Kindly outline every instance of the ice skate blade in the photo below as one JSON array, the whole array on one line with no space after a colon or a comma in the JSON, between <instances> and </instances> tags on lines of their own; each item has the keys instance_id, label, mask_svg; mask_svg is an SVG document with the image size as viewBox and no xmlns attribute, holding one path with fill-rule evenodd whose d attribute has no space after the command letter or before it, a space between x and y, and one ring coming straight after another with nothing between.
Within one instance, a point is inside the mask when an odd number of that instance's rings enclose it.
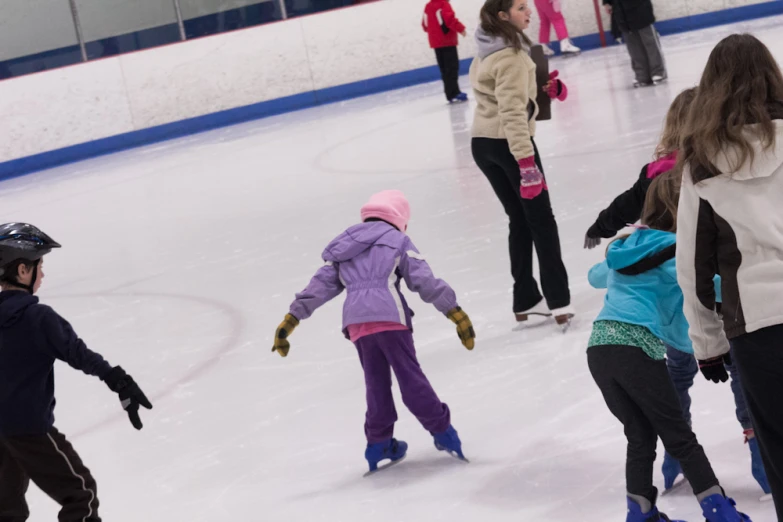
<instances>
[{"instance_id":1,"label":"ice skate blade","mask_svg":"<svg viewBox=\"0 0 783 522\"><path fill-rule=\"evenodd\" d=\"M663 491L660 496L662 497L670 495L681 489L688 482L686 478L682 477L675 481L674 485L670 488Z\"/></svg>"},{"instance_id":2,"label":"ice skate blade","mask_svg":"<svg viewBox=\"0 0 783 522\"><path fill-rule=\"evenodd\" d=\"M572 324L572 320L575 314L567 314L562 316L556 316L555 319L556 323L561 329L563 333L566 333L570 328Z\"/></svg>"},{"instance_id":3,"label":"ice skate blade","mask_svg":"<svg viewBox=\"0 0 783 522\"><path fill-rule=\"evenodd\" d=\"M520 314L515 314L515 318L517 323L512 329L512 331L522 331L528 328L536 327L547 323L548 319L552 317L552 314L547 312L530 312L532 313Z\"/></svg>"},{"instance_id":4,"label":"ice skate blade","mask_svg":"<svg viewBox=\"0 0 783 522\"><path fill-rule=\"evenodd\" d=\"M363 476L364 478L374 475L391 467L392 467L401 462L404 461L407 456L406 454L400 458L394 461L387 462L387 463L380 466L375 470L366 472Z\"/></svg>"},{"instance_id":5,"label":"ice skate blade","mask_svg":"<svg viewBox=\"0 0 783 522\"><path fill-rule=\"evenodd\" d=\"M460 461L466 463L470 463L469 459L463 456L465 455L460 455L455 452L446 451L447 454Z\"/></svg>"},{"instance_id":6,"label":"ice skate blade","mask_svg":"<svg viewBox=\"0 0 783 522\"><path fill-rule=\"evenodd\" d=\"M459 461L468 464L470 463L470 460L463 456L461 456L455 452L451 452L446 450L441 450L443 451L450 456Z\"/></svg>"},{"instance_id":7,"label":"ice skate blade","mask_svg":"<svg viewBox=\"0 0 783 522\"><path fill-rule=\"evenodd\" d=\"M760 497L759 501L762 502L767 502L772 500L773 498L771 492L770 494L766 494Z\"/></svg>"}]
</instances>

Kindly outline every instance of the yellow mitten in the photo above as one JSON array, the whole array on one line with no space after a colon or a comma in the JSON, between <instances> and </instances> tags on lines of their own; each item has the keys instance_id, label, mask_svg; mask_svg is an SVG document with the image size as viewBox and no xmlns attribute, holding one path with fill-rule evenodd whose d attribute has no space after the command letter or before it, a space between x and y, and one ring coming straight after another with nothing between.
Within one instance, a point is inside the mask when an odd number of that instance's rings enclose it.
<instances>
[{"instance_id":1,"label":"yellow mitten","mask_svg":"<svg viewBox=\"0 0 783 522\"><path fill-rule=\"evenodd\" d=\"M289 313L285 317L284 321L278 327L275 334L274 345L272 351L276 351L283 357L287 356L290 348L290 344L287 339L298 325L299 324L299 320Z\"/></svg>"},{"instance_id":2,"label":"yellow mitten","mask_svg":"<svg viewBox=\"0 0 783 522\"><path fill-rule=\"evenodd\" d=\"M472 350L475 344L474 341L476 337L474 329L471 321L467 314L459 307L456 307L448 312L447 316L451 321L457 325L457 333L462 343L468 350Z\"/></svg>"}]
</instances>

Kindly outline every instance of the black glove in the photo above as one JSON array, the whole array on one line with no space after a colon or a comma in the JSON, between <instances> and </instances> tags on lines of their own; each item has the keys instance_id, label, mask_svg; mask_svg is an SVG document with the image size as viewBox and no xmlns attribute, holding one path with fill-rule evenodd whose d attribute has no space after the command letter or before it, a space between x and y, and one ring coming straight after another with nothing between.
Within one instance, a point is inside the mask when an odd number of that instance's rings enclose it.
<instances>
[{"instance_id":1,"label":"black glove","mask_svg":"<svg viewBox=\"0 0 783 522\"><path fill-rule=\"evenodd\" d=\"M589 231L588 233L585 237L584 248L587 249L592 249L598 246L601 242L601 238L599 237L591 237Z\"/></svg>"},{"instance_id":2,"label":"black glove","mask_svg":"<svg viewBox=\"0 0 783 522\"><path fill-rule=\"evenodd\" d=\"M705 360L698 360L700 370L707 380L710 380L715 383L724 382L728 380L729 376L725 365L731 365L732 361L729 353L726 353L725 355Z\"/></svg>"},{"instance_id":3,"label":"black glove","mask_svg":"<svg viewBox=\"0 0 783 522\"><path fill-rule=\"evenodd\" d=\"M592 249L599 245L603 236L602 231L599 229L598 222L597 222L590 226L585 236L585 240L584 249Z\"/></svg>"},{"instance_id":4,"label":"black glove","mask_svg":"<svg viewBox=\"0 0 783 522\"><path fill-rule=\"evenodd\" d=\"M104 381L112 391L118 394L122 407L127 411L131 424L138 430L142 429L143 425L139 415L139 405L152 410L152 405L145 395L130 375L129 375L120 367L116 365L103 379Z\"/></svg>"}]
</instances>

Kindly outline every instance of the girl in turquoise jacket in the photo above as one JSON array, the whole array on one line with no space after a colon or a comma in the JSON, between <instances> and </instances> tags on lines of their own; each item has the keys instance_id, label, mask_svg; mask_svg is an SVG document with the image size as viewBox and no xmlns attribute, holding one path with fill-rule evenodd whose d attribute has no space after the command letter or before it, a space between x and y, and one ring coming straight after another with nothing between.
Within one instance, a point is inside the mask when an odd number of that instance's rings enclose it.
<instances>
[{"instance_id":1,"label":"girl in turquoise jacket","mask_svg":"<svg viewBox=\"0 0 783 522\"><path fill-rule=\"evenodd\" d=\"M591 285L607 289L604 307L594 323L587 353L589 369L610 410L624 426L628 442L626 466L627 522L640 522L662 518L656 506L658 492L653 483L653 470L656 454L657 438L661 439L667 452L679 461L708 522L749 521L747 516L737 512L733 500L726 497L704 451L683 415L678 396L667 371L665 343L676 347L689 348L688 325L682 310L683 296L676 279L675 260L676 222L679 180L677 176L663 175L654 180L648 191L641 220L643 227L609 245L606 261L592 268L589 277Z\"/></svg>"}]
</instances>

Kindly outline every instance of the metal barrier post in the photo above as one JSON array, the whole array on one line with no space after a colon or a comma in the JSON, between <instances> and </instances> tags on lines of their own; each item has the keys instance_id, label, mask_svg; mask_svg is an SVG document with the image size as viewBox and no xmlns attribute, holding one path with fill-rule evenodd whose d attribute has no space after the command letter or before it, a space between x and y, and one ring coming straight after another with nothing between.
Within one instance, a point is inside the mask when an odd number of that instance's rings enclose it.
<instances>
[{"instance_id":1,"label":"metal barrier post","mask_svg":"<svg viewBox=\"0 0 783 522\"><path fill-rule=\"evenodd\" d=\"M180 6L180 0L173 0L174 7L181 41L186 41L186 33L183 19Z\"/></svg>"},{"instance_id":2,"label":"metal barrier post","mask_svg":"<svg viewBox=\"0 0 783 522\"><path fill-rule=\"evenodd\" d=\"M69 0L70 7L75 30L77 38L80 48L82 60L84 62L88 61L87 53L83 35L82 29L79 18L76 4L76 0Z\"/></svg>"}]
</instances>

